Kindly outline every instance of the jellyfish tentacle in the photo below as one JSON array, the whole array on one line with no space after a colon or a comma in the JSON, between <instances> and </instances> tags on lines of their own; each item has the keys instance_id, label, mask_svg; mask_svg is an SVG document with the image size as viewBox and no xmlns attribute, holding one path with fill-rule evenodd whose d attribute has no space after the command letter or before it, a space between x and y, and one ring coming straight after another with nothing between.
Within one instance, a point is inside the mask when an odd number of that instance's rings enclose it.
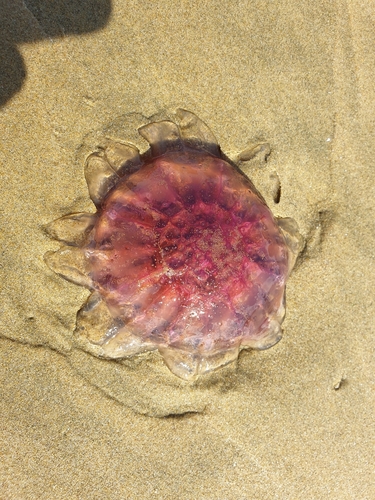
<instances>
[{"instance_id":1,"label":"jellyfish tentacle","mask_svg":"<svg viewBox=\"0 0 375 500\"><path fill-rule=\"evenodd\" d=\"M203 354L198 352L189 351L169 346L159 346L158 349L166 364L172 373L181 378L188 381L194 381L201 375L233 362L238 358L239 352L239 343L222 351Z\"/></svg>"},{"instance_id":2,"label":"jellyfish tentacle","mask_svg":"<svg viewBox=\"0 0 375 500\"><path fill-rule=\"evenodd\" d=\"M276 344L281 340L282 336L282 331L281 327L280 322L277 318L273 318L275 319L270 320L267 327L259 336L255 337L244 338L242 341L242 348L249 348L259 350L265 350L271 347ZM285 314L285 309L283 306L283 310L281 320L281 322Z\"/></svg>"},{"instance_id":3,"label":"jellyfish tentacle","mask_svg":"<svg viewBox=\"0 0 375 500\"><path fill-rule=\"evenodd\" d=\"M299 232L298 223L292 218L286 217L288 218L277 218L276 221L279 228L284 236L285 240L288 250L288 268L290 273L294 266L296 262L298 256L302 250L305 242L303 236Z\"/></svg>"},{"instance_id":4,"label":"jellyfish tentacle","mask_svg":"<svg viewBox=\"0 0 375 500\"><path fill-rule=\"evenodd\" d=\"M77 346L98 356L113 359L133 356L133 355L156 349L156 347L150 343L143 341L138 337L129 333L125 324L120 320L113 317L106 303L102 298L99 292L95 291L89 297L86 302L77 313L76 328L74 333Z\"/></svg>"},{"instance_id":5,"label":"jellyfish tentacle","mask_svg":"<svg viewBox=\"0 0 375 500\"><path fill-rule=\"evenodd\" d=\"M88 187L90 197L96 206L99 207L103 199L116 183L119 178L119 176L102 156L98 153L93 153L87 158L85 166L85 176Z\"/></svg>"},{"instance_id":6,"label":"jellyfish tentacle","mask_svg":"<svg viewBox=\"0 0 375 500\"><path fill-rule=\"evenodd\" d=\"M71 246L64 246L55 252L52 251L48 252L44 255L44 259L49 268L56 273L68 280L78 285L87 287L88 288L93 288L93 283L88 273L88 263L86 258L84 249Z\"/></svg>"},{"instance_id":7,"label":"jellyfish tentacle","mask_svg":"<svg viewBox=\"0 0 375 500\"><path fill-rule=\"evenodd\" d=\"M271 152L271 147L269 143L265 142L260 142L262 143L254 144L250 145L238 154L237 159L238 162L245 162L249 161L255 157L261 154L265 162Z\"/></svg>"},{"instance_id":8,"label":"jellyfish tentacle","mask_svg":"<svg viewBox=\"0 0 375 500\"><path fill-rule=\"evenodd\" d=\"M51 222L44 227L49 236L56 240L72 246L82 246L86 240L88 234L94 226L97 220L97 214L87 213L84 212L80 213L74 213L66 215Z\"/></svg>"},{"instance_id":9,"label":"jellyfish tentacle","mask_svg":"<svg viewBox=\"0 0 375 500\"><path fill-rule=\"evenodd\" d=\"M130 143L125 143L110 141L105 150L105 158L113 170L121 177L132 173L139 169L142 164L138 148Z\"/></svg>"},{"instance_id":10,"label":"jellyfish tentacle","mask_svg":"<svg viewBox=\"0 0 375 500\"><path fill-rule=\"evenodd\" d=\"M180 131L177 125L171 121L166 120L148 124L143 126L138 129L139 134L150 144L151 150L153 157L158 157L168 151L175 150L183 150L183 142L180 135Z\"/></svg>"},{"instance_id":11,"label":"jellyfish tentacle","mask_svg":"<svg viewBox=\"0 0 375 500\"><path fill-rule=\"evenodd\" d=\"M186 143L210 153L215 156L220 156L220 149L216 138L208 126L199 118L193 113L181 108L178 108L175 113L177 120L178 118L181 136Z\"/></svg>"}]
</instances>

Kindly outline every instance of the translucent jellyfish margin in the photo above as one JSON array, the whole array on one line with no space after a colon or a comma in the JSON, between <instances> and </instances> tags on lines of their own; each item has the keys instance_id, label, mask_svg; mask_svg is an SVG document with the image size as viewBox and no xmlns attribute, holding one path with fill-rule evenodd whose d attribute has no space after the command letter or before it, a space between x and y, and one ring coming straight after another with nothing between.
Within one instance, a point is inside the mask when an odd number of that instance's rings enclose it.
<instances>
[{"instance_id":1,"label":"translucent jellyfish margin","mask_svg":"<svg viewBox=\"0 0 375 500\"><path fill-rule=\"evenodd\" d=\"M57 251L48 251L43 258L50 269L67 280L90 290L91 294L78 312L75 331L73 337L75 346L99 358L114 359L129 358L145 352L158 350L171 372L182 379L193 381L203 374L215 370L236 360L241 349L268 349L277 343L282 337L281 324L285 315L285 287L283 302L260 338L244 345L238 344L223 351L205 353L188 351L146 341L128 332L112 315L90 276L90 268L85 246L91 232L95 226L98 217L98 213L74 213L66 215L48 224L45 228L49 236L63 244ZM183 109L178 109L174 112L168 113L167 119L151 122L138 128L139 135L149 143L149 149L141 155L137 146L129 142L114 140L107 138L104 146L87 157L84 171L90 197L98 210L107 195L123 177L138 171L151 158L156 158L168 152L188 147L228 161L234 166L235 163L223 155L215 137L207 125L193 113ZM289 275L303 246L303 239L299 233L297 223L291 218L274 218L284 238L288 251L288 275ZM261 144L238 155L237 160L246 161L265 149L269 152L269 144ZM253 191L264 201L254 186ZM110 338L111 349L105 348Z\"/></svg>"}]
</instances>

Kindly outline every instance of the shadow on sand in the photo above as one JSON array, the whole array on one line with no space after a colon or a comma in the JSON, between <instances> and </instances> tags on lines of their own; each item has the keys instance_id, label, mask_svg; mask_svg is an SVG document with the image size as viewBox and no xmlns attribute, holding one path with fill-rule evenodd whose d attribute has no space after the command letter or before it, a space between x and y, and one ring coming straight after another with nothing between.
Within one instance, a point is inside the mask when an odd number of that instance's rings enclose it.
<instances>
[{"instance_id":1,"label":"shadow on sand","mask_svg":"<svg viewBox=\"0 0 375 500\"><path fill-rule=\"evenodd\" d=\"M18 49L17 45L21 43L28 43L40 40L66 36L73 34L79 35L102 29L107 24L111 11L111 0L4 0L0 0L0 106L4 105L14 94L20 90L27 75L27 70L23 58Z\"/></svg>"}]
</instances>

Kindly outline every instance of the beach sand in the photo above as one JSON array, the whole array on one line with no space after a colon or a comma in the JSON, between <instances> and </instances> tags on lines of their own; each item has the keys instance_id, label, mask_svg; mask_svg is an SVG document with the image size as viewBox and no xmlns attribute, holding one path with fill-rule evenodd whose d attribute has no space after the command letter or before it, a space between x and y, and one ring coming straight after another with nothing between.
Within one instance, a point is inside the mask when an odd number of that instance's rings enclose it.
<instances>
[{"instance_id":1,"label":"beach sand","mask_svg":"<svg viewBox=\"0 0 375 500\"><path fill-rule=\"evenodd\" d=\"M193 5L187 1L144 2L115 0L57 1L49 12L48 3L18 0L0 3L1 119L0 164L1 168L0 427L0 500L47 499L200 499L204 500L303 499L375 499L374 456L374 292L375 288L374 203L375 196L374 133L375 3L357 1L225 2L218 0ZM191 385L172 376L157 354L143 355L127 364L100 360L72 346L76 314L89 292L62 279L47 268L42 255L60 246L46 235L45 224L69 212L94 211L83 175L82 152L94 135L109 129L128 139L133 112L147 116L179 106L194 112L209 125L226 155L233 157L249 144L267 140L272 148L267 164L249 163L247 171L277 217L294 217L307 243L287 284L287 311L282 342L267 351L243 351L238 362ZM272 177L276 172L281 182L280 204L272 202Z\"/></svg>"}]
</instances>

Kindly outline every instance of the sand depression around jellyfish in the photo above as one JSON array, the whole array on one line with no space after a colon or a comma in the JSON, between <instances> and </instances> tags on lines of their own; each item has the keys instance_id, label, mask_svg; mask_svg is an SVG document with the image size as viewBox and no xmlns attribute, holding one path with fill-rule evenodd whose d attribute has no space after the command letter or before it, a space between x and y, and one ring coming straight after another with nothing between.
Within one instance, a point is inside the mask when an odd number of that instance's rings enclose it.
<instances>
[{"instance_id":1,"label":"sand depression around jellyfish","mask_svg":"<svg viewBox=\"0 0 375 500\"><path fill-rule=\"evenodd\" d=\"M79 347L96 356L111 359L132 357L148 351L158 350L170 370L178 377L189 380L234 361L242 348L266 349L278 342L282 336L281 326L285 313L284 301L286 280L297 258L300 240L296 224L292 219L275 218L251 182L234 163L224 157L211 130L193 113L179 109L167 120L155 121L139 127L138 132L149 143L150 149L141 155L135 144L110 140L97 152L91 154L86 160L85 173L90 196L96 207L96 213L76 213L67 215L49 224L47 229L52 236L64 244L58 251L46 253L45 260L51 269L76 284L87 287L92 293L77 315L75 341Z\"/></svg>"}]
</instances>

